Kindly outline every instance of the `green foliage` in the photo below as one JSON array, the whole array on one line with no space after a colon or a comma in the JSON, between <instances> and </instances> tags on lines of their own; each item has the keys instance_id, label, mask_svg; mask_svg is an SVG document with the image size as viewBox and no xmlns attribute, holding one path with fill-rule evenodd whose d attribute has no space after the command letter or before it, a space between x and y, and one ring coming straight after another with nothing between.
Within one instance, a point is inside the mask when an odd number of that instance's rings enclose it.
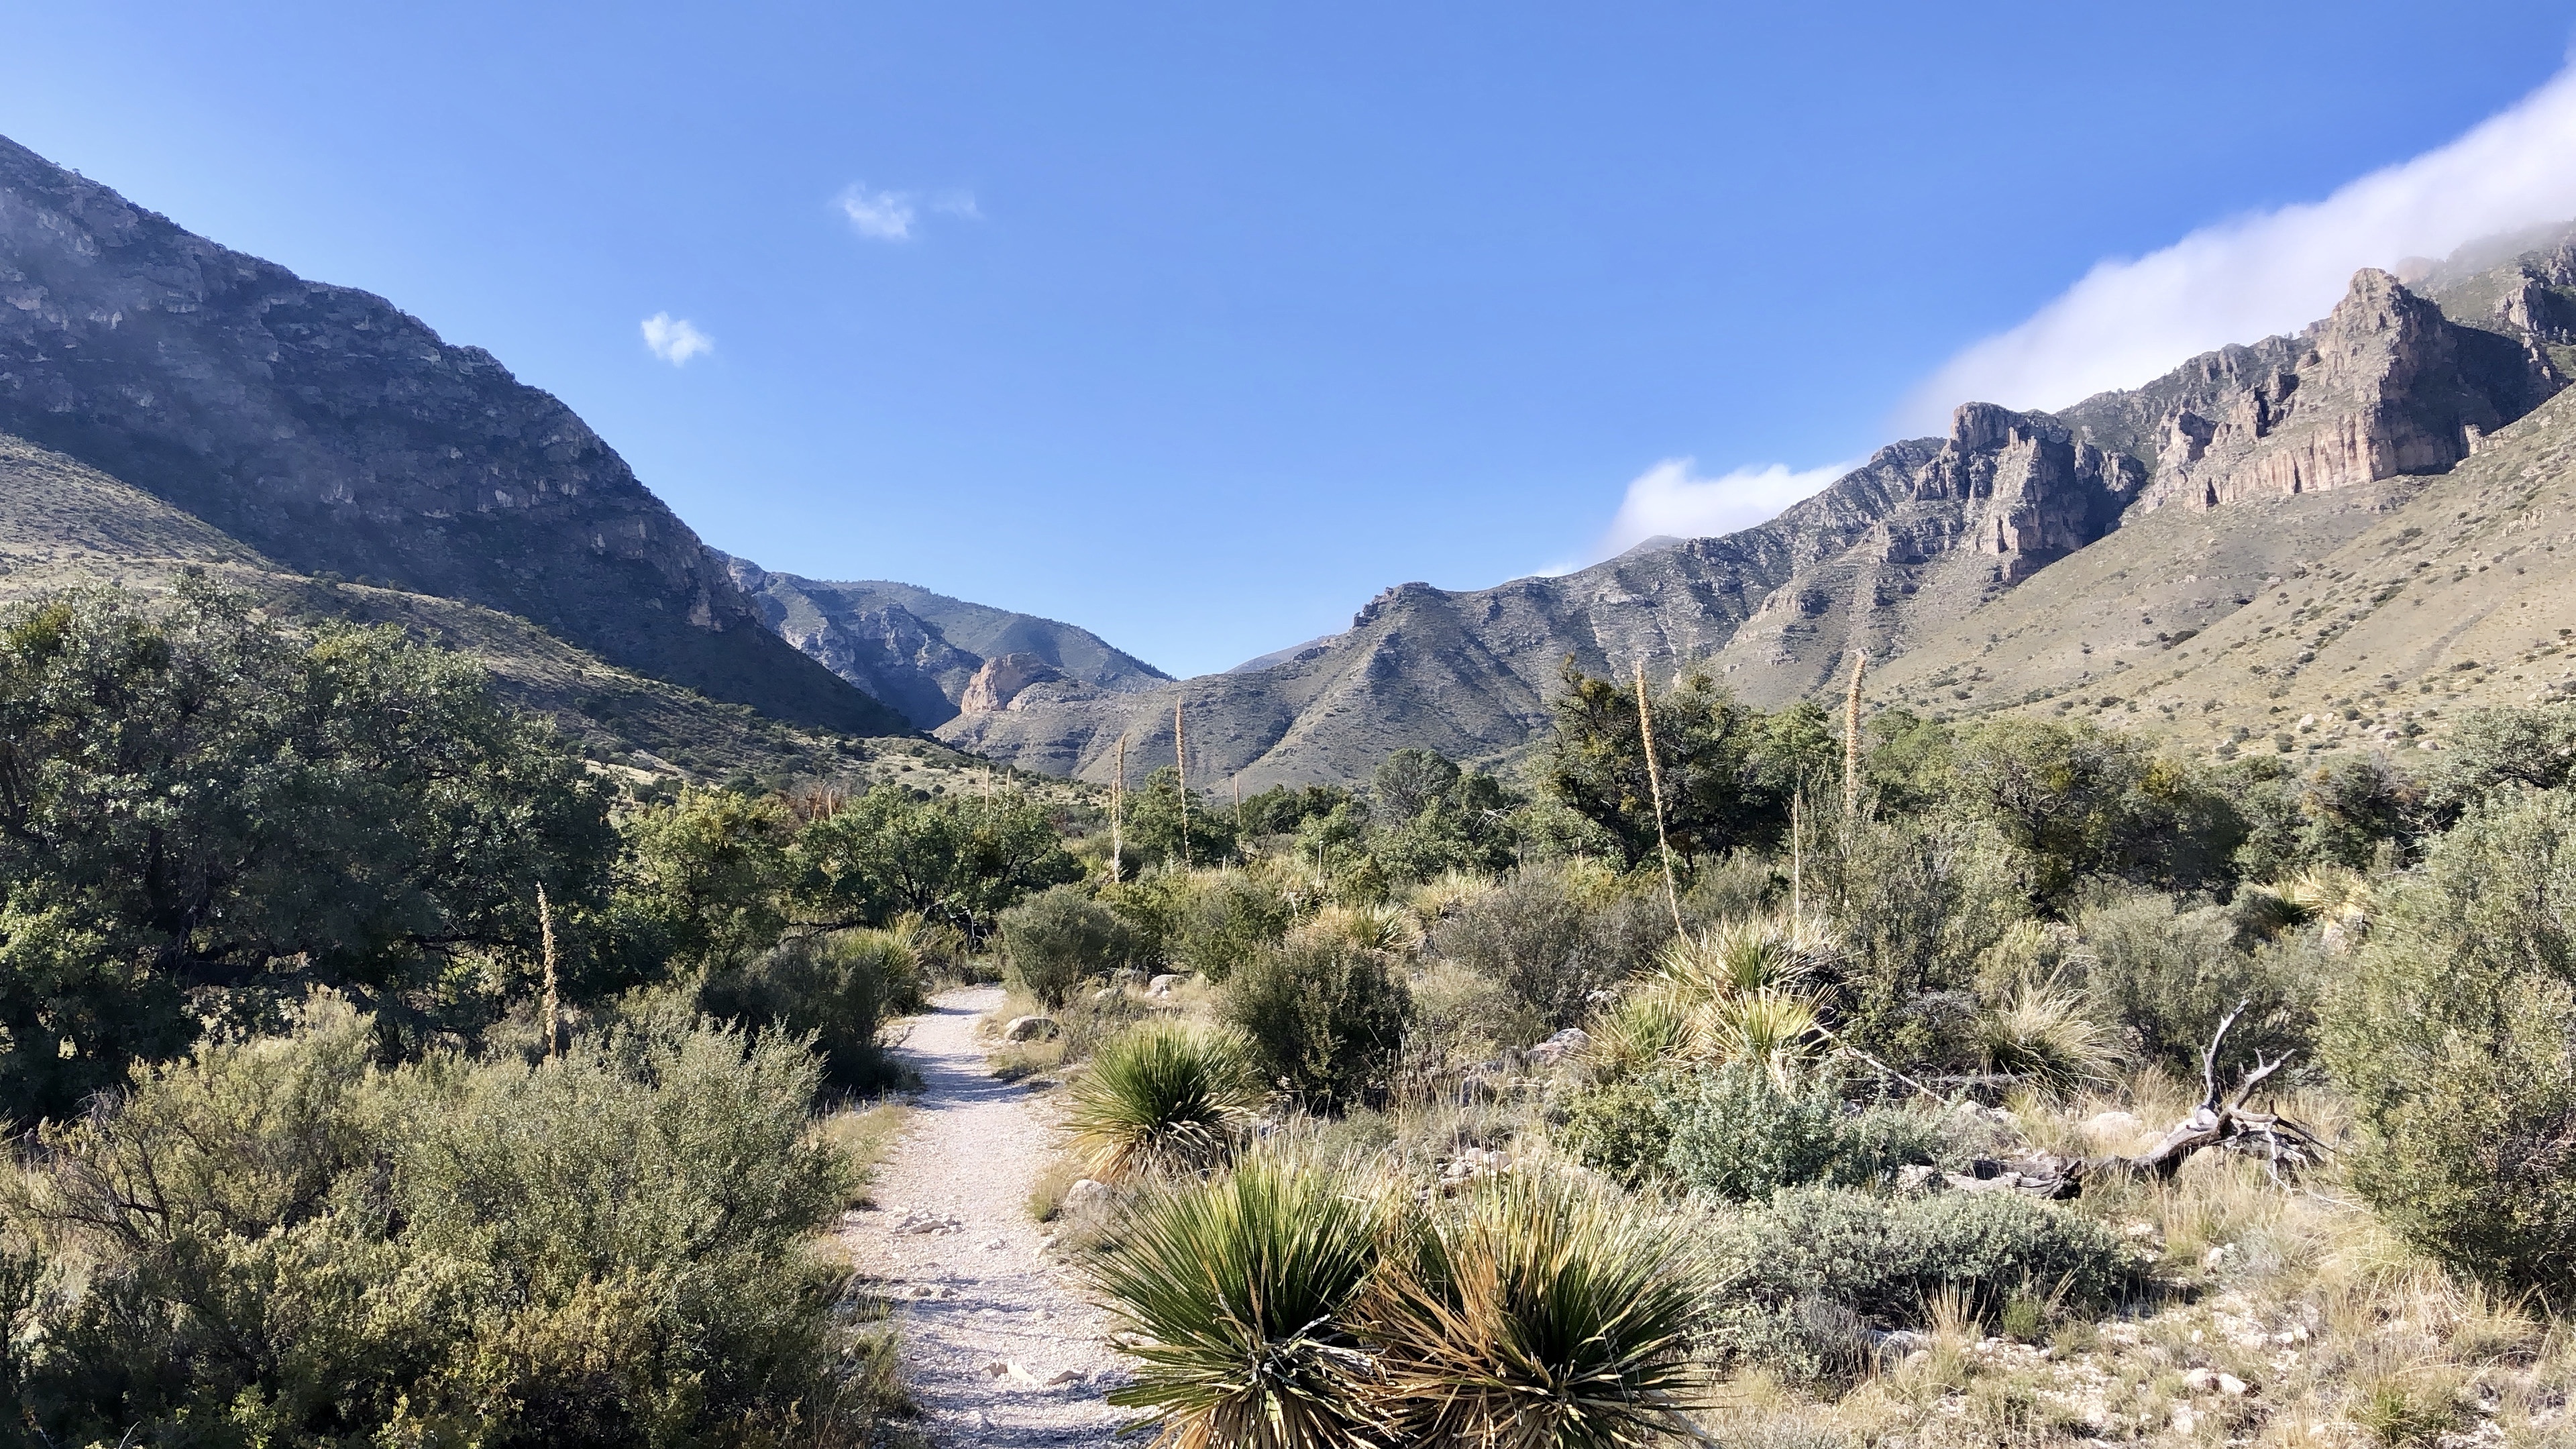
<instances>
[{"instance_id":1,"label":"green foliage","mask_svg":"<svg viewBox=\"0 0 2576 1449\"><path fill-rule=\"evenodd\" d=\"M899 1081L899 1073L880 1045L879 1032L885 1020L919 1010L925 1002L920 953L906 934L887 929L793 934L744 966L711 973L698 988L699 1008L717 1018L735 1020L755 1032L773 1027L812 1042L823 1055L825 1083L847 1093L885 1087Z\"/></svg>"},{"instance_id":2,"label":"green foliage","mask_svg":"<svg viewBox=\"0 0 2576 1449\"><path fill-rule=\"evenodd\" d=\"M128 1062L184 1051L200 1016L254 1021L319 982L364 996L393 1035L480 1029L534 963L538 887L574 920L604 897L613 849L605 792L550 727L495 701L479 667L457 655L404 643L398 630L326 625L308 640L290 638L253 615L244 602L188 577L166 605L145 606L116 589L80 592L0 609L0 1117L58 1115L121 1077Z\"/></svg>"},{"instance_id":3,"label":"green foliage","mask_svg":"<svg viewBox=\"0 0 2576 1449\"><path fill-rule=\"evenodd\" d=\"M1592 994L1609 989L1647 964L1673 932L1662 902L1624 890L1601 899L1586 881L1559 865L1537 865L1518 872L1495 889L1468 902L1438 928L1434 944L1442 956L1479 975L1500 983L1556 1028L1574 1024L1590 1013Z\"/></svg>"},{"instance_id":4,"label":"green foliage","mask_svg":"<svg viewBox=\"0 0 2576 1449\"><path fill-rule=\"evenodd\" d=\"M1843 1186L1870 1186L1905 1164L1944 1162L1954 1155L1938 1120L1920 1112L1884 1106L1852 1111L1830 1078L1785 1088L1752 1063L1734 1063L1714 1069L1669 1065L1604 1084L1576 1099L1559 1138L1577 1161L1625 1180L1669 1179L1712 1199L1738 1202L1765 1198L1778 1188L1823 1182Z\"/></svg>"},{"instance_id":5,"label":"green foliage","mask_svg":"<svg viewBox=\"0 0 2576 1449\"><path fill-rule=\"evenodd\" d=\"M1765 737L1761 715L1736 702L1706 674L1693 673L1650 702L1664 807L1664 826L1674 850L1687 858L1771 838L1785 819L1788 802L1764 787L1755 756ZM1569 656L1563 671L1566 692L1556 700L1554 732L1543 748L1540 779L1551 798L1606 832L1630 867L1654 858L1659 848L1654 803L1633 687L1584 675Z\"/></svg>"},{"instance_id":6,"label":"green foliage","mask_svg":"<svg viewBox=\"0 0 2576 1449\"><path fill-rule=\"evenodd\" d=\"M2108 1081L2120 1055L2110 1033L2093 1018L2088 1002L2075 991L2024 982L1978 1015L1978 1064L1988 1072L2009 1074L2047 1091L2060 1092Z\"/></svg>"},{"instance_id":7,"label":"green foliage","mask_svg":"<svg viewBox=\"0 0 2576 1449\"><path fill-rule=\"evenodd\" d=\"M2445 1262L2503 1284L2563 1292L2567 1265L2576 1255L2576 1178L2568 1156L2576 1135L2576 856L2576 793L2554 791L2473 806L2459 825L2432 845L2424 877L2402 882L2390 893L2359 958L2331 996L2322 1043L2327 1064L2353 1099L2366 1147L2349 1158L2352 1186L2414 1244Z\"/></svg>"},{"instance_id":8,"label":"green foliage","mask_svg":"<svg viewBox=\"0 0 2576 1449\"><path fill-rule=\"evenodd\" d=\"M2148 894L2108 898L2079 912L2076 923L2087 953L2074 958L2083 988L2097 1010L2121 1031L2128 1055L2162 1063L2188 1080L2199 1078L2202 1053L2220 1020L2241 1002L2251 1003L2228 1038L2231 1052L2260 1051L2269 1056L2304 1049L2313 1035L2315 993L2321 964L2302 941L2261 942L2248 924L2264 902L2248 892L2234 908L2213 906L2181 911L2170 897Z\"/></svg>"},{"instance_id":9,"label":"green foliage","mask_svg":"<svg viewBox=\"0 0 2576 1449\"><path fill-rule=\"evenodd\" d=\"M2089 1218L2008 1191L1891 1199L1829 1186L1786 1191L1719 1224L1710 1246L1725 1296L1716 1343L1733 1355L1807 1377L1850 1366L1849 1330L1863 1323L1916 1324L1943 1290L1963 1293L1986 1313L2000 1309L2015 1293L2034 1292L2076 1308L2102 1306L2133 1286L2138 1270L2131 1250L2107 1227Z\"/></svg>"},{"instance_id":10,"label":"green foliage","mask_svg":"<svg viewBox=\"0 0 2576 1449\"><path fill-rule=\"evenodd\" d=\"M1377 1213L1321 1170L1254 1160L1211 1182L1187 1184L1146 1200L1084 1269L1121 1318L1148 1342L1127 1350L1143 1364L1133 1381L1110 1392L1111 1404L1148 1408L1170 1442L1249 1449L1342 1449L1362 1443L1363 1418L1348 1379L1356 1342L1344 1319L1376 1261Z\"/></svg>"},{"instance_id":11,"label":"green foliage","mask_svg":"<svg viewBox=\"0 0 2576 1449\"><path fill-rule=\"evenodd\" d=\"M2223 883L2244 828L2224 796L2186 768L2152 754L2144 742L2083 723L2006 718L1985 723L1961 736L1952 752L1945 789L1951 807L1992 823L2030 863L2037 897L2060 902L2087 876L2107 876L2185 890Z\"/></svg>"},{"instance_id":12,"label":"green foliage","mask_svg":"<svg viewBox=\"0 0 2576 1449\"><path fill-rule=\"evenodd\" d=\"M1187 867L1219 864L1236 854L1237 840L1231 804L1215 805L1198 790L1190 790L1185 801L1177 770L1167 765L1150 773L1141 789L1127 795L1127 838L1142 851L1141 859L1181 863Z\"/></svg>"},{"instance_id":13,"label":"green foliage","mask_svg":"<svg viewBox=\"0 0 2576 1449\"><path fill-rule=\"evenodd\" d=\"M2269 881L2297 870L2325 866L2366 869L2374 865L2383 849L2408 842L2418 830L2425 805L2423 791L2381 759L2348 757L2324 761L2305 771L2293 770L2277 757L2248 761L2233 770L2226 786L2246 826L2246 838L2233 854L2237 872L2245 879Z\"/></svg>"},{"instance_id":14,"label":"green foliage","mask_svg":"<svg viewBox=\"0 0 2576 1449\"><path fill-rule=\"evenodd\" d=\"M1274 786L1243 798L1243 831L1251 839L1293 833L1308 819L1324 816L1353 799L1351 790L1335 785L1310 785L1299 788Z\"/></svg>"},{"instance_id":15,"label":"green foliage","mask_svg":"<svg viewBox=\"0 0 2576 1449\"><path fill-rule=\"evenodd\" d=\"M1050 1007L1062 1007L1083 980L1115 969L1135 956L1135 936L1118 916L1075 886L1061 884L1001 913L999 929L1012 980Z\"/></svg>"},{"instance_id":16,"label":"green foliage","mask_svg":"<svg viewBox=\"0 0 2576 1449\"><path fill-rule=\"evenodd\" d=\"M1548 1449L1619 1449L1695 1438L1684 1415L1705 1392L1691 1349L1706 1316L1707 1287L1689 1254L1676 1254L1673 1234L1628 1202L1527 1173L1510 1175L1451 1209L1432 1211L1387 1255L1358 1308L1359 1333L1374 1355L1364 1391L1384 1442L1411 1444L1509 1444Z\"/></svg>"},{"instance_id":17,"label":"green foliage","mask_svg":"<svg viewBox=\"0 0 2576 1449\"><path fill-rule=\"evenodd\" d=\"M793 907L799 920L821 926L880 925L907 914L947 924L978 940L992 929L999 914L1030 893L1081 879L1081 868L1063 846L1043 805L1018 791L919 798L905 789L881 785L803 827L792 851Z\"/></svg>"},{"instance_id":18,"label":"green foliage","mask_svg":"<svg viewBox=\"0 0 2576 1449\"><path fill-rule=\"evenodd\" d=\"M1292 944L1248 962L1224 987L1221 1015L1247 1034L1261 1075L1319 1110L1373 1102L1385 1096L1410 1011L1410 994L1401 974L1385 954L1359 949L1345 941L1319 940Z\"/></svg>"},{"instance_id":19,"label":"green foliage","mask_svg":"<svg viewBox=\"0 0 2576 1449\"><path fill-rule=\"evenodd\" d=\"M1394 751L1379 767L1373 779L1374 818L1383 826L1370 843L1390 880L1411 882L1429 880L1449 871L1498 872L1513 864L1517 839L1509 812L1520 803L1493 775L1465 771L1435 752L1419 749Z\"/></svg>"},{"instance_id":20,"label":"green foliage","mask_svg":"<svg viewBox=\"0 0 2576 1449\"><path fill-rule=\"evenodd\" d=\"M2441 809L2458 810L2501 789L2551 790L2576 785L2576 703L2560 702L2531 706L2510 706L2472 710L2462 716L2428 780L2431 803Z\"/></svg>"},{"instance_id":21,"label":"green foliage","mask_svg":"<svg viewBox=\"0 0 2576 1449\"><path fill-rule=\"evenodd\" d=\"M1169 1167L1197 1168L1223 1160L1263 1097L1247 1044L1233 1032L1197 1032L1172 1024L1145 1024L1114 1039L1096 1052L1089 1071L1075 1082L1064 1124L1095 1175L1105 1178Z\"/></svg>"},{"instance_id":22,"label":"green foliage","mask_svg":"<svg viewBox=\"0 0 2576 1449\"><path fill-rule=\"evenodd\" d=\"M1223 983L1242 964L1279 942L1293 921L1292 905L1275 891L1239 872L1228 872L1211 879L1170 878L1187 882L1187 895L1175 911L1164 947L1165 958L1177 970L1201 974L1210 982Z\"/></svg>"},{"instance_id":23,"label":"green foliage","mask_svg":"<svg viewBox=\"0 0 2576 1449\"><path fill-rule=\"evenodd\" d=\"M778 941L788 922L781 897L788 871L786 855L796 824L781 801L723 790L684 787L674 800L639 807L620 822L627 849L619 864L614 915L633 979L737 968Z\"/></svg>"},{"instance_id":24,"label":"green foliage","mask_svg":"<svg viewBox=\"0 0 2576 1449\"><path fill-rule=\"evenodd\" d=\"M1821 900L1846 945L1840 972L1847 1033L1875 1052L1905 1062L1946 1062L1958 1055L1979 959L2030 911L2029 861L1988 822L1938 815L1889 821L1863 820L1835 833L1813 859L1809 901Z\"/></svg>"},{"instance_id":25,"label":"green foliage","mask_svg":"<svg viewBox=\"0 0 2576 1449\"><path fill-rule=\"evenodd\" d=\"M288 1037L209 1043L169 1067L138 1069L132 1096L45 1132L7 1211L57 1265L38 1303L15 1404L47 1442L312 1445L470 1442L494 1446L852 1442L864 1432L857 1386L839 1365L851 1341L830 1315L838 1280L803 1256L802 1239L833 1219L847 1196L845 1164L807 1136L818 1063L799 1043L666 1022L577 1039L562 1057L539 1064L440 1057L390 1069L373 1066L374 1022L325 1000Z\"/></svg>"}]
</instances>

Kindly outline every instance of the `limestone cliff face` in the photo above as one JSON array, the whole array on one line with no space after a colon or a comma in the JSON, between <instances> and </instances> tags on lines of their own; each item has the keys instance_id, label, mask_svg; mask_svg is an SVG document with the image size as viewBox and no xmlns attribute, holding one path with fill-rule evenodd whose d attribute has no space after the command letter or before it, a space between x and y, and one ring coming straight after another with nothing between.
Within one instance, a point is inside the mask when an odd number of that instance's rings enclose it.
<instances>
[{"instance_id":1,"label":"limestone cliff face","mask_svg":"<svg viewBox=\"0 0 2576 1449\"><path fill-rule=\"evenodd\" d=\"M748 593L772 628L801 650L868 694L897 708L918 728L934 728L966 710L1001 708L1032 682L1061 682L1069 688L1117 691L1165 683L1170 677L1077 626L950 598L914 586L886 581L822 581L762 569L747 560L727 557L729 575ZM1002 660L1021 660L988 679L984 672Z\"/></svg>"},{"instance_id":2,"label":"limestone cliff face","mask_svg":"<svg viewBox=\"0 0 2576 1449\"><path fill-rule=\"evenodd\" d=\"M2442 472L2473 453L2486 435L2526 413L2565 383L2537 342L2455 324L2432 299L2413 293L2388 272L2364 268L2333 313L2220 396L2176 406L2162 418L2156 447L2157 475L2144 503L2211 508L2256 497L2324 491L2392 477Z\"/></svg>"},{"instance_id":3,"label":"limestone cliff face","mask_svg":"<svg viewBox=\"0 0 2576 1449\"><path fill-rule=\"evenodd\" d=\"M697 537L637 480L618 455L559 400L517 381L482 349L454 346L377 296L314 282L193 235L14 144L0 139L0 426L141 488L293 570L375 580L517 614L616 664L801 723L862 732L902 730L902 720L779 640Z\"/></svg>"}]
</instances>

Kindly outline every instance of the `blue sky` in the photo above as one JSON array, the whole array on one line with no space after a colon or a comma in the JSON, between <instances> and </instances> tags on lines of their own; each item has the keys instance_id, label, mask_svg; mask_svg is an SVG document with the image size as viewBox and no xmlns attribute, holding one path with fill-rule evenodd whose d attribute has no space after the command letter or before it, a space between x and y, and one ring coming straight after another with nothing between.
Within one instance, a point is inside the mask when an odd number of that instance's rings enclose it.
<instances>
[{"instance_id":1,"label":"blue sky","mask_svg":"<svg viewBox=\"0 0 2576 1449\"><path fill-rule=\"evenodd\" d=\"M1828 6L1267 4L551 6L452 3L420 6L8 3L0 131L223 243L378 293L566 399L713 545L816 577L886 577L1081 623L1176 674L1202 671L1338 627L1376 590L1408 578L1467 588L1598 555L1626 498L1779 464L1725 485L1754 514L1926 415L1925 389L2064 374L2055 354L1962 376L1962 350L2034 318L2097 266L2330 195L2368 172L2436 151L2560 73L2576 15L2536 3ZM682 321L713 346L673 364ZM2338 239L2311 271L2349 270ZM2416 209L2459 212L2438 187Z\"/></svg>"}]
</instances>

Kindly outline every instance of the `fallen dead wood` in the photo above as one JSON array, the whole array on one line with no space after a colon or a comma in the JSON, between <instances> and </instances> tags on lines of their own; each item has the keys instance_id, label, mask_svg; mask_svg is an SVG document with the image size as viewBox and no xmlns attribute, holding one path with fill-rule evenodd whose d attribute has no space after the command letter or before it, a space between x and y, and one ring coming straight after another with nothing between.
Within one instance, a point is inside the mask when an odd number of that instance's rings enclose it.
<instances>
[{"instance_id":1,"label":"fallen dead wood","mask_svg":"<svg viewBox=\"0 0 2576 1449\"><path fill-rule=\"evenodd\" d=\"M2200 1105L2141 1154L2129 1157L2113 1156L2094 1160L2090 1165L2095 1170L2110 1169L2170 1179L2193 1153L2207 1147L2262 1157L2276 1179L2284 1168L2294 1170L2318 1163L2329 1153L2325 1145L2303 1126L2282 1115L2253 1112L2246 1107L2257 1087L2288 1061L2287 1055L2267 1062L2256 1051L2253 1068L2243 1074L2233 1093L2222 1100L2215 1066L2226 1035L2251 1003L2244 1000L2221 1021L2203 1057L2205 1096Z\"/></svg>"}]
</instances>

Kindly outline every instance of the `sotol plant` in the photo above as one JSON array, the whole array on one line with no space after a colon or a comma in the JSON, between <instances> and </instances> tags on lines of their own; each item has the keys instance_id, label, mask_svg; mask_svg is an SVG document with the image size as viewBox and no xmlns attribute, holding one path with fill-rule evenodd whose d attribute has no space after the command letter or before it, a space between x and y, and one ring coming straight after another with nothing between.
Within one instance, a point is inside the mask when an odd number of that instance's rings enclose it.
<instances>
[{"instance_id":1,"label":"sotol plant","mask_svg":"<svg viewBox=\"0 0 2576 1449\"><path fill-rule=\"evenodd\" d=\"M1066 1125L1094 1173L1105 1178L1164 1167L1200 1168L1223 1160L1249 1122L1263 1095L1246 1041L1233 1031L1196 1032L1175 1025L1155 1024L1137 1028L1105 1045L1074 1088Z\"/></svg>"},{"instance_id":2,"label":"sotol plant","mask_svg":"<svg viewBox=\"0 0 2576 1449\"><path fill-rule=\"evenodd\" d=\"M1348 1193L1343 1181L1316 1168L1253 1160L1215 1181L1191 1184L1148 1201L1128 1219L1116 1241L1087 1265L1088 1273L1130 1328L1148 1341L1128 1351L1143 1364L1134 1381L1108 1395L1111 1404L1151 1409L1144 1423L1161 1430L1156 1443L1176 1449L1338 1449L1367 1443L1349 1385L1361 1352L1343 1317L1370 1274L1381 1215L1373 1205Z\"/></svg>"}]
</instances>

